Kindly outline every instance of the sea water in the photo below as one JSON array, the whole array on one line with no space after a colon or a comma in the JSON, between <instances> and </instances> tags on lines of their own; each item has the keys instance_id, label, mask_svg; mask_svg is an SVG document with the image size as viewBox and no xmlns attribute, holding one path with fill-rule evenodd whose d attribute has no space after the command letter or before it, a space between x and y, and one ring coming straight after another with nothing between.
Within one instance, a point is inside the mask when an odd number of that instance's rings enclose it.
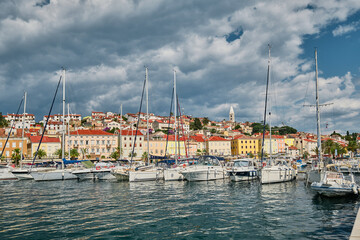
<instances>
[{"instance_id":1,"label":"sea water","mask_svg":"<svg viewBox=\"0 0 360 240\"><path fill-rule=\"evenodd\" d=\"M359 207L359 199L352 197L332 199L319 197L302 181L263 185L257 181L232 183L228 179L206 182L141 182L137 183L101 181L79 181L75 180L46 182L22 181L0 181L0 239L164 239L348 239Z\"/></svg>"}]
</instances>

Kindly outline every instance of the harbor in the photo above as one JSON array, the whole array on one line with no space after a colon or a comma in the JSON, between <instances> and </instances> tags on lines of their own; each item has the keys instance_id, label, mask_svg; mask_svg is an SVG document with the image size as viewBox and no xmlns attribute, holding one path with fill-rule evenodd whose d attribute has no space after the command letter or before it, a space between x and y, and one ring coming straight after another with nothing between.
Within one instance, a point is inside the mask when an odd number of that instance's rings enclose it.
<instances>
[{"instance_id":1,"label":"harbor","mask_svg":"<svg viewBox=\"0 0 360 240\"><path fill-rule=\"evenodd\" d=\"M262 184L258 181L232 182L227 179L205 182L169 181L134 182L100 181L80 181L76 180L44 182L26 181L0 181L1 216L0 221L2 228L0 235L4 239L113 239L117 238L146 239L285 239L349 239L358 209L359 201L358 197L336 198L322 198L305 185L305 181L301 180L275 184Z\"/></svg>"}]
</instances>

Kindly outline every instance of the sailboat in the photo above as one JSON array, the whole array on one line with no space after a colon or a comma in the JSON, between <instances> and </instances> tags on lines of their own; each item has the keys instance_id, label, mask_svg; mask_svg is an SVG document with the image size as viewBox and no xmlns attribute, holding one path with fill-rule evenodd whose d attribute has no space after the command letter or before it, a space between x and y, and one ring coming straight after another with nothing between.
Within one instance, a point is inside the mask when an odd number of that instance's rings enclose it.
<instances>
[{"instance_id":1,"label":"sailboat","mask_svg":"<svg viewBox=\"0 0 360 240\"><path fill-rule=\"evenodd\" d=\"M65 69L63 69L63 72L58 85L59 85L61 80L63 80L63 112L62 145L62 162L61 169L58 169L50 171L30 171L30 175L34 178L35 181L43 181L64 180L77 179L77 176L73 174L72 173L71 169L65 169L65 162L64 164L65 158L65 105ZM48 115L49 116L51 115L51 111L56 95L57 94L55 94L52 105L50 109L50 111ZM42 136L43 137L47 124L49 117L46 122ZM33 162L35 161L37 154L38 150L37 150ZM41 140L38 147L39 150L39 148L41 144Z\"/></svg>"},{"instance_id":2,"label":"sailboat","mask_svg":"<svg viewBox=\"0 0 360 240\"><path fill-rule=\"evenodd\" d=\"M14 171L14 168L10 166L6 166L0 165L0 180L17 180L17 178L12 172L13 169ZM3 148L0 154L0 159L2 157L9 140L11 133L14 128L15 121L14 120L11 127L6 140L4 144ZM23 97L19 105L17 112L15 116L17 116L19 112L22 102L23 104L24 98L25 97Z\"/></svg>"},{"instance_id":3,"label":"sailboat","mask_svg":"<svg viewBox=\"0 0 360 240\"><path fill-rule=\"evenodd\" d=\"M308 173L308 177L307 182L311 182L311 189L315 190L318 194L330 197L344 196L345 195L352 194L359 195L359 190L358 192L359 186L355 183L354 177L352 173L349 175L352 180L347 180L343 174L336 168L334 164L327 165L326 167L322 166L324 165L322 157L321 145L320 124L319 98L318 91L318 74L317 53L317 49L315 49L315 63L316 93L316 109L317 119L318 149L318 153L319 163L318 169L313 169Z\"/></svg>"},{"instance_id":4,"label":"sailboat","mask_svg":"<svg viewBox=\"0 0 360 240\"><path fill-rule=\"evenodd\" d=\"M175 141L175 156L174 154L175 162L175 166L174 168L170 168L164 169L164 180L167 181L179 181L184 180L184 176L179 172L183 170L183 167L179 166L178 165L178 146L177 142L179 139L178 140L177 129L177 110L178 106L177 101L176 80L176 72L174 69L174 84L173 82L174 88L174 121ZM180 149L179 152L180 154Z\"/></svg>"},{"instance_id":5,"label":"sailboat","mask_svg":"<svg viewBox=\"0 0 360 240\"><path fill-rule=\"evenodd\" d=\"M267 77L266 94L265 101L264 124L262 144L261 157L262 168L261 171L261 184L272 183L276 183L290 181L295 179L296 175L296 171L292 167L287 165L287 161L284 159L272 159L272 152L271 129L271 120L269 120L270 134L270 158L268 162L264 162L264 153L265 131L266 122L267 108L267 101L268 93L270 78L271 54L271 48L269 44L269 51L268 66ZM271 112L269 112L269 119L271 115Z\"/></svg>"}]
</instances>

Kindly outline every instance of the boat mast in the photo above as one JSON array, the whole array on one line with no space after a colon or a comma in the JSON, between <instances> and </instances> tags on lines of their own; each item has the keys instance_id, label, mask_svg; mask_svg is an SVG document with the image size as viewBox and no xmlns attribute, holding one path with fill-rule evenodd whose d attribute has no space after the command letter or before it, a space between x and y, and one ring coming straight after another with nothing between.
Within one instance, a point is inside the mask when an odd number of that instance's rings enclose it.
<instances>
[{"instance_id":1,"label":"boat mast","mask_svg":"<svg viewBox=\"0 0 360 240\"><path fill-rule=\"evenodd\" d=\"M62 169L64 169L64 163L63 159L65 158L65 151L64 153L65 147L65 70L63 67L63 115L62 132Z\"/></svg>"},{"instance_id":2,"label":"boat mast","mask_svg":"<svg viewBox=\"0 0 360 240\"><path fill-rule=\"evenodd\" d=\"M149 114L148 107L149 109L148 101L149 103L148 87L148 69L146 66L145 70L146 86L146 100L147 104L146 106L147 110L146 108L147 114L146 112L147 128L147 165L150 165L149 150Z\"/></svg>"},{"instance_id":3,"label":"boat mast","mask_svg":"<svg viewBox=\"0 0 360 240\"><path fill-rule=\"evenodd\" d=\"M173 70L174 74L174 122L175 138L175 161L176 165L178 164L177 153L177 127L176 129L177 122L176 117L177 119L177 99L176 95L177 97L176 88L176 73L175 69Z\"/></svg>"},{"instance_id":4,"label":"boat mast","mask_svg":"<svg viewBox=\"0 0 360 240\"><path fill-rule=\"evenodd\" d=\"M68 145L69 159L71 159L70 150L70 116L69 103L67 104L68 106L68 115L67 119L68 123L67 121L68 125Z\"/></svg>"},{"instance_id":5,"label":"boat mast","mask_svg":"<svg viewBox=\"0 0 360 240\"><path fill-rule=\"evenodd\" d=\"M264 116L263 125L264 123L263 132L262 146L261 153L261 163L263 162L264 154L264 142L265 140L266 124L267 106L268 92L269 83L270 79L270 66L271 48L270 44L268 44L269 52L268 62L267 77L266 91L265 98L265 105Z\"/></svg>"},{"instance_id":6,"label":"boat mast","mask_svg":"<svg viewBox=\"0 0 360 240\"><path fill-rule=\"evenodd\" d=\"M23 153L24 137L24 130L25 120L26 108L26 104L27 92L24 92L24 110L22 118L22 139L20 159L20 168L22 167Z\"/></svg>"},{"instance_id":7,"label":"boat mast","mask_svg":"<svg viewBox=\"0 0 360 240\"><path fill-rule=\"evenodd\" d=\"M121 152L122 148L122 128L121 124L122 120L122 105L121 103L120 110L120 129L119 133L120 133L119 143L120 159L122 159L122 150Z\"/></svg>"},{"instance_id":8,"label":"boat mast","mask_svg":"<svg viewBox=\"0 0 360 240\"><path fill-rule=\"evenodd\" d=\"M320 125L320 117L319 102L319 98L318 87L319 89L318 82L318 73L317 54L317 50L315 47L315 71L316 89L316 108L317 126L317 141L318 153L319 165L323 162L322 155L321 138Z\"/></svg>"}]
</instances>

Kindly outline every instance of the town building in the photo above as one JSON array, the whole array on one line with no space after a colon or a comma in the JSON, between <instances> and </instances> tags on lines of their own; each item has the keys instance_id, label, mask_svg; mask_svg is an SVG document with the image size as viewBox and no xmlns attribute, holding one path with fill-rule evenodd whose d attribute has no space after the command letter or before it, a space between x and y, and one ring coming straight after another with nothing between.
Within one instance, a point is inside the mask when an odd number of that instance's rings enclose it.
<instances>
[{"instance_id":1,"label":"town building","mask_svg":"<svg viewBox=\"0 0 360 240\"><path fill-rule=\"evenodd\" d=\"M117 134L110 133L100 130L78 130L70 132L70 137L65 134L65 152L69 152L69 145L71 149L77 149L79 154L79 158L87 158L100 160L101 159L109 159L111 154L115 151L118 146L117 138Z\"/></svg>"},{"instance_id":2,"label":"town building","mask_svg":"<svg viewBox=\"0 0 360 240\"><path fill-rule=\"evenodd\" d=\"M259 151L259 139L257 138L252 137L243 135L237 135L231 142L231 154L234 156L248 156L252 154L255 158L256 157Z\"/></svg>"},{"instance_id":3,"label":"town building","mask_svg":"<svg viewBox=\"0 0 360 240\"><path fill-rule=\"evenodd\" d=\"M53 137L43 136L40 147L46 154L46 158L58 158L58 155L56 155L56 151L60 149L61 149L61 145L60 138L56 137ZM41 138L41 136L30 136L29 139L28 148L27 146L28 151L27 153L29 157L34 157L35 154L38 148Z\"/></svg>"}]
</instances>

